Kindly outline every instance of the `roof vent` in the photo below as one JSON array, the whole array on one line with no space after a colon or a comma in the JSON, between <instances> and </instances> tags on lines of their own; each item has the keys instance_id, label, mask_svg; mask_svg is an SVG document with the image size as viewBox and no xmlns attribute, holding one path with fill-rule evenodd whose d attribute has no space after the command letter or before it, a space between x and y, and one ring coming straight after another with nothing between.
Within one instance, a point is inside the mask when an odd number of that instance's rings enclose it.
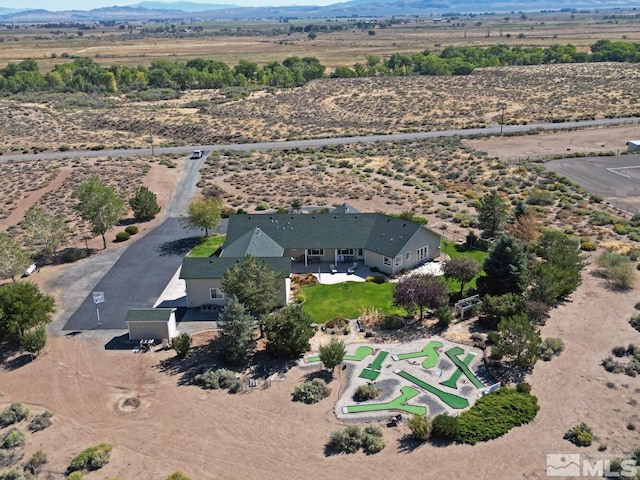
<instances>
[{"instance_id":1,"label":"roof vent","mask_svg":"<svg viewBox=\"0 0 640 480\"><path fill-rule=\"evenodd\" d=\"M314 215L311 217L314 219L317 217Z\"/></svg>"},{"instance_id":2,"label":"roof vent","mask_svg":"<svg viewBox=\"0 0 640 480\"><path fill-rule=\"evenodd\" d=\"M253 218L250 216L248 216L247 219L250 220Z\"/></svg>"}]
</instances>

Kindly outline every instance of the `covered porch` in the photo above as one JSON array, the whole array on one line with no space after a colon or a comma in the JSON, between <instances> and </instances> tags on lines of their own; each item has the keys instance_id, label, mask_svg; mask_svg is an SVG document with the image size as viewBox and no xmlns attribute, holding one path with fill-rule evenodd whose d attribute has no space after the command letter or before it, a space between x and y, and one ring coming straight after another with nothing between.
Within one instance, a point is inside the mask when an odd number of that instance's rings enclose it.
<instances>
[{"instance_id":1,"label":"covered porch","mask_svg":"<svg viewBox=\"0 0 640 480\"><path fill-rule=\"evenodd\" d=\"M361 262L358 262L357 266L353 269L353 273L348 273L354 262L341 262L337 264L326 261L321 261L312 263L305 266L304 262L293 261L291 265L291 274L302 274L311 273L318 279L319 283L326 284L335 284L349 281L364 282L367 276L382 274L373 272ZM335 273L332 273L332 266L334 267Z\"/></svg>"}]
</instances>

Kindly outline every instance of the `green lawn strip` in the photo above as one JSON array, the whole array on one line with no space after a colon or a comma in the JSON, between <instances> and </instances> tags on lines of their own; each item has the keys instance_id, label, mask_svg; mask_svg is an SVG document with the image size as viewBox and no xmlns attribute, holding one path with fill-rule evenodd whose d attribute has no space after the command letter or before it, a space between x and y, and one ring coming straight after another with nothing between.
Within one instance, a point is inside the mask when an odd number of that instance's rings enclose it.
<instances>
[{"instance_id":1,"label":"green lawn strip","mask_svg":"<svg viewBox=\"0 0 640 480\"><path fill-rule=\"evenodd\" d=\"M401 370L396 370L395 373L438 397L442 401L454 409L463 409L468 407L469 403L465 398L442 391L435 387Z\"/></svg>"},{"instance_id":2,"label":"green lawn strip","mask_svg":"<svg viewBox=\"0 0 640 480\"><path fill-rule=\"evenodd\" d=\"M216 234L205 237L198 244L188 255L190 257L209 257L215 253L224 242L226 239L226 235L214 235Z\"/></svg>"},{"instance_id":3,"label":"green lawn strip","mask_svg":"<svg viewBox=\"0 0 640 480\"><path fill-rule=\"evenodd\" d=\"M351 361L360 361L362 360L374 352L374 348L367 346L359 346L354 355L345 355L342 360ZM314 356L308 357L304 360L308 363L319 362L320 358L319 354Z\"/></svg>"},{"instance_id":4,"label":"green lawn strip","mask_svg":"<svg viewBox=\"0 0 640 480\"><path fill-rule=\"evenodd\" d=\"M405 386L400 389L401 395L390 402L386 403L359 405L354 405L343 407L343 413L356 413L377 411L390 410L398 410L413 414L425 415L427 411L426 407L414 405L405 405L405 403L420 393L419 390L412 387Z\"/></svg>"},{"instance_id":5,"label":"green lawn strip","mask_svg":"<svg viewBox=\"0 0 640 480\"><path fill-rule=\"evenodd\" d=\"M378 284L371 282L345 282L331 285L319 284L302 286L306 297L303 308L312 318L315 323L324 323L336 317L355 318L359 317L363 308L376 308L387 314L397 313L403 315L407 313L403 310L393 306L393 284L389 283Z\"/></svg>"},{"instance_id":6,"label":"green lawn strip","mask_svg":"<svg viewBox=\"0 0 640 480\"><path fill-rule=\"evenodd\" d=\"M453 347L445 352L446 354L453 362L478 389L482 389L485 388L484 384L473 374L469 368L466 363L465 363L457 357L465 352L461 347Z\"/></svg>"},{"instance_id":7,"label":"green lawn strip","mask_svg":"<svg viewBox=\"0 0 640 480\"><path fill-rule=\"evenodd\" d=\"M381 351L380 351L376 358L367 368L374 370L379 370L382 368L382 364L389 352L383 350Z\"/></svg>"},{"instance_id":8,"label":"green lawn strip","mask_svg":"<svg viewBox=\"0 0 640 480\"><path fill-rule=\"evenodd\" d=\"M439 383L442 385L452 388L457 388L457 382L462 374L463 373L461 369L457 368L449 379ZM463 361L467 366L468 366L476 355L469 353Z\"/></svg>"},{"instance_id":9,"label":"green lawn strip","mask_svg":"<svg viewBox=\"0 0 640 480\"><path fill-rule=\"evenodd\" d=\"M420 352L413 352L409 353L401 354L394 356L394 360L404 360L426 356L427 358L423 361L422 366L426 369L433 368L437 363L439 355L436 349L443 346L441 342L437 341L430 341Z\"/></svg>"},{"instance_id":10,"label":"green lawn strip","mask_svg":"<svg viewBox=\"0 0 640 480\"><path fill-rule=\"evenodd\" d=\"M380 371L376 371L368 369L364 369L359 375L360 378L362 378L366 379L370 381L375 381L380 374Z\"/></svg>"}]
</instances>

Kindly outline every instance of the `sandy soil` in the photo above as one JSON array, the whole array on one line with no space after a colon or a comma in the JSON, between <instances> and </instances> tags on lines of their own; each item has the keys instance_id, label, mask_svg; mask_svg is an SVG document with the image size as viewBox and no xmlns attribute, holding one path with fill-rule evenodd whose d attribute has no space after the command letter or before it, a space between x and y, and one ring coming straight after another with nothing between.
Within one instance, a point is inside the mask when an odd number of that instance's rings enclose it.
<instances>
[{"instance_id":1,"label":"sandy soil","mask_svg":"<svg viewBox=\"0 0 640 480\"><path fill-rule=\"evenodd\" d=\"M323 449L331 432L341 427L332 410L343 384L340 375L331 384L332 396L313 406L291 402L292 388L303 379L304 371L295 367L282 382L273 382L271 388L235 395L180 385L180 363L170 363L170 368L161 368L162 362L174 355L167 351L135 356L128 350L105 350L102 343L76 336L50 339L45 353L35 361L13 370L6 365L0 373L3 407L11 401L23 401L36 412L46 408L54 413L55 425L38 434L27 434L26 456L39 447L48 454L51 478L63 478L62 472L72 457L85 447L104 441L114 444L111 462L99 472L87 474L87 479L115 477L149 479L164 478L178 468L195 479L301 478L310 476L320 479L351 478L423 478L427 471L430 477L493 479L545 479L546 453L595 452L598 444L581 451L562 439L563 432L582 420L593 426L599 442L607 443L609 452L627 451L639 441L638 434L626 425L640 421L635 403L640 399L640 379L606 373L599 364L612 346L638 340L638 334L626 323L637 297L637 291L622 293L610 290L589 266L583 284L565 305L553 311L543 331L544 336L561 336L566 343L566 352L549 363L540 362L529 379L542 407L534 423L516 429L501 438L474 446L455 445L444 448L426 445L411 451L402 440L408 431L406 426L384 429L387 446L379 455L367 456L362 454L326 456ZM124 406L125 399L138 399L139 407ZM601 305L613 306L606 311Z\"/></svg>"}]
</instances>

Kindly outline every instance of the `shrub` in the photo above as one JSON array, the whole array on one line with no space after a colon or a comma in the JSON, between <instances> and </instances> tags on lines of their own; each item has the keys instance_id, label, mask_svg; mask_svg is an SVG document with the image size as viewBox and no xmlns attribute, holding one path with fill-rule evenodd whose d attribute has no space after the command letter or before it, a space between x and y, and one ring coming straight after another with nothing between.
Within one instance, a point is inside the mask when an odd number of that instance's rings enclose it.
<instances>
[{"instance_id":1,"label":"shrub","mask_svg":"<svg viewBox=\"0 0 640 480\"><path fill-rule=\"evenodd\" d=\"M6 409L0 413L0 427L5 427L21 421L28 417L29 411L22 403L16 402L13 403Z\"/></svg>"},{"instance_id":2,"label":"shrub","mask_svg":"<svg viewBox=\"0 0 640 480\"><path fill-rule=\"evenodd\" d=\"M25 470L29 470L32 474L36 474L40 472L42 466L47 463L47 456L42 450L38 450L30 457L29 461L25 465Z\"/></svg>"},{"instance_id":3,"label":"shrub","mask_svg":"<svg viewBox=\"0 0 640 480\"><path fill-rule=\"evenodd\" d=\"M177 471L173 473L166 479L169 480L191 480L190 477L188 477L181 472L179 471Z\"/></svg>"},{"instance_id":4,"label":"shrub","mask_svg":"<svg viewBox=\"0 0 640 480\"><path fill-rule=\"evenodd\" d=\"M0 444L0 448L7 449L15 448L24 444L24 434L20 431L14 428L10 429L3 437L2 444Z\"/></svg>"},{"instance_id":5,"label":"shrub","mask_svg":"<svg viewBox=\"0 0 640 480\"><path fill-rule=\"evenodd\" d=\"M87 448L78 455L72 459L69 469L72 472L86 469L91 470L96 470L101 468L109 462L110 454L112 449L112 445L105 443L98 444L100 445Z\"/></svg>"},{"instance_id":6,"label":"shrub","mask_svg":"<svg viewBox=\"0 0 640 480\"><path fill-rule=\"evenodd\" d=\"M41 431L48 427L53 423L52 418L53 414L49 411L45 411L44 413L37 415L33 418L29 424L28 429L33 432Z\"/></svg>"},{"instance_id":7,"label":"shrub","mask_svg":"<svg viewBox=\"0 0 640 480\"><path fill-rule=\"evenodd\" d=\"M597 265L601 268L602 272L607 279L618 288L628 289L632 286L635 280L635 275L632 264L628 257L623 255L617 254L610 251L605 251L597 258Z\"/></svg>"},{"instance_id":8,"label":"shrub","mask_svg":"<svg viewBox=\"0 0 640 480\"><path fill-rule=\"evenodd\" d=\"M235 393L239 391L241 387L241 382L234 372L226 369L217 369L213 368L207 370L203 373L199 374L194 377L194 383L201 386L206 389L228 389L230 393Z\"/></svg>"},{"instance_id":9,"label":"shrub","mask_svg":"<svg viewBox=\"0 0 640 480\"><path fill-rule=\"evenodd\" d=\"M525 382L518 382L516 385L516 390L520 393L529 394L531 391L531 386L529 383Z\"/></svg>"},{"instance_id":10,"label":"shrub","mask_svg":"<svg viewBox=\"0 0 640 480\"><path fill-rule=\"evenodd\" d=\"M442 306L436 310L435 315L438 320L438 326L445 328L449 327L453 320L454 316L454 311L450 307L446 306Z\"/></svg>"},{"instance_id":11,"label":"shrub","mask_svg":"<svg viewBox=\"0 0 640 480\"><path fill-rule=\"evenodd\" d=\"M83 471L73 471L75 472L71 472L67 477L67 480L81 480L84 476L85 475L81 472Z\"/></svg>"},{"instance_id":12,"label":"shrub","mask_svg":"<svg viewBox=\"0 0 640 480\"><path fill-rule=\"evenodd\" d=\"M172 340L172 347L176 352L178 357L185 357L191 347L192 339L188 333L183 332Z\"/></svg>"},{"instance_id":13,"label":"shrub","mask_svg":"<svg viewBox=\"0 0 640 480\"><path fill-rule=\"evenodd\" d=\"M629 322L632 327L637 330L640 331L640 315L634 315L630 318Z\"/></svg>"},{"instance_id":14,"label":"shrub","mask_svg":"<svg viewBox=\"0 0 640 480\"><path fill-rule=\"evenodd\" d=\"M514 427L528 423L534 419L539 409L536 397L529 394L519 392L515 390L506 388L500 388L496 392L479 398L471 409L464 412L458 417L458 426L456 440L462 443L474 444L480 441L484 441L499 437Z\"/></svg>"},{"instance_id":15,"label":"shrub","mask_svg":"<svg viewBox=\"0 0 640 480\"><path fill-rule=\"evenodd\" d=\"M387 278L377 275L373 275L375 276L367 276L365 280L366 282L370 282L378 284L383 284L387 282Z\"/></svg>"},{"instance_id":16,"label":"shrub","mask_svg":"<svg viewBox=\"0 0 640 480\"><path fill-rule=\"evenodd\" d=\"M123 232L119 232L116 234L115 241L118 242L122 242L126 241L130 239L130 234L125 231Z\"/></svg>"},{"instance_id":17,"label":"shrub","mask_svg":"<svg viewBox=\"0 0 640 480\"><path fill-rule=\"evenodd\" d=\"M390 314L392 315L385 315L382 320L380 328L384 330L397 330L402 328L402 319L396 315Z\"/></svg>"},{"instance_id":18,"label":"shrub","mask_svg":"<svg viewBox=\"0 0 640 480\"><path fill-rule=\"evenodd\" d=\"M619 357L623 357L626 355L627 349L623 346L616 346L612 348L612 352L614 356Z\"/></svg>"},{"instance_id":19,"label":"shrub","mask_svg":"<svg viewBox=\"0 0 640 480\"><path fill-rule=\"evenodd\" d=\"M382 431L379 427L372 425L366 427L362 432L358 426L353 425L344 429L332 433L328 445L336 453L356 453L360 448L364 449L365 453L372 454L381 451L386 445L382 436Z\"/></svg>"},{"instance_id":20,"label":"shrub","mask_svg":"<svg viewBox=\"0 0 640 480\"><path fill-rule=\"evenodd\" d=\"M22 469L16 466L11 469L0 473L0 480L26 480L25 476Z\"/></svg>"},{"instance_id":21,"label":"shrub","mask_svg":"<svg viewBox=\"0 0 640 480\"><path fill-rule=\"evenodd\" d=\"M440 414L433 418L431 422L431 435L439 438L452 440L456 438L458 433L458 418L444 414Z\"/></svg>"},{"instance_id":22,"label":"shrub","mask_svg":"<svg viewBox=\"0 0 640 480\"><path fill-rule=\"evenodd\" d=\"M593 435L591 427L584 423L580 423L580 424L573 427L566 432L563 437L564 439L569 441L577 446L585 447L590 446L593 440Z\"/></svg>"},{"instance_id":23,"label":"shrub","mask_svg":"<svg viewBox=\"0 0 640 480\"><path fill-rule=\"evenodd\" d=\"M378 395L378 391L373 383L369 382L367 384L358 386L353 396L353 399L358 402L360 402L375 399Z\"/></svg>"},{"instance_id":24,"label":"shrub","mask_svg":"<svg viewBox=\"0 0 640 480\"><path fill-rule=\"evenodd\" d=\"M563 341L559 338L547 338L542 341L540 348L540 357L545 361L550 361L554 356L558 356L563 351L565 347Z\"/></svg>"},{"instance_id":25,"label":"shrub","mask_svg":"<svg viewBox=\"0 0 640 480\"><path fill-rule=\"evenodd\" d=\"M315 378L310 381L305 382L299 385L294 388L293 397L294 401L302 402L308 404L316 403L329 395L331 390L328 387L325 381L319 378Z\"/></svg>"},{"instance_id":26,"label":"shrub","mask_svg":"<svg viewBox=\"0 0 640 480\"><path fill-rule=\"evenodd\" d=\"M417 414L412 416L410 420L408 425L412 433L412 436L417 440L421 442L428 440L431 432L431 423L429 419L426 415L421 415Z\"/></svg>"},{"instance_id":27,"label":"shrub","mask_svg":"<svg viewBox=\"0 0 640 480\"><path fill-rule=\"evenodd\" d=\"M588 241L584 241L580 243L581 250L586 251L594 251L598 248L597 247L594 242Z\"/></svg>"},{"instance_id":28,"label":"shrub","mask_svg":"<svg viewBox=\"0 0 640 480\"><path fill-rule=\"evenodd\" d=\"M125 232L130 235L134 235L138 233L139 231L138 227L134 225L130 225L125 228Z\"/></svg>"}]
</instances>

